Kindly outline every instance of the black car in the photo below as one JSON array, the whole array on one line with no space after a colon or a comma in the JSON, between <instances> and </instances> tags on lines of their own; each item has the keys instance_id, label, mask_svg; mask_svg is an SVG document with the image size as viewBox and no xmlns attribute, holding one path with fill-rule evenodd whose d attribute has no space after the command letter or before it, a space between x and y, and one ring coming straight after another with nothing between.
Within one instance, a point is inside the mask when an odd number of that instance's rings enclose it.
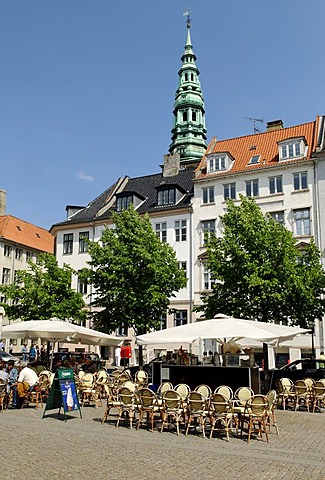
<instances>
[{"instance_id":1,"label":"black car","mask_svg":"<svg viewBox=\"0 0 325 480\"><path fill-rule=\"evenodd\" d=\"M14 356L4 351L0 351L0 361L4 361L2 362L6 363L10 360L14 361L15 366L16 365L20 362L20 358Z\"/></svg>"},{"instance_id":2,"label":"black car","mask_svg":"<svg viewBox=\"0 0 325 480\"><path fill-rule=\"evenodd\" d=\"M272 383L272 387L274 388L278 379L283 378L288 378L294 382L297 380L299 380L307 378L311 378L315 380L319 380L325 378L325 359L302 358L294 361L284 366L279 369L275 369L270 371L270 378Z\"/></svg>"}]
</instances>

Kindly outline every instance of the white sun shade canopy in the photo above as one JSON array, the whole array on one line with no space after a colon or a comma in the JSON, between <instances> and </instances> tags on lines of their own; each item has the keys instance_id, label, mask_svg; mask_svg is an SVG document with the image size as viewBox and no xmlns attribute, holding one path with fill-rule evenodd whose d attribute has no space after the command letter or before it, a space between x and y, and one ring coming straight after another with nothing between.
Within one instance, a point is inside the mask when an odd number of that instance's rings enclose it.
<instances>
[{"instance_id":1,"label":"white sun shade canopy","mask_svg":"<svg viewBox=\"0 0 325 480\"><path fill-rule=\"evenodd\" d=\"M243 319L239 319L229 316L218 314L215 318L201 321L137 336L136 339L138 345L165 345L172 344L192 343L198 339L213 339L221 343L225 341L235 341L243 338L247 338L274 345L293 338L297 335L308 333L311 331L297 327L289 327L271 323L260 322Z\"/></svg>"}]
</instances>

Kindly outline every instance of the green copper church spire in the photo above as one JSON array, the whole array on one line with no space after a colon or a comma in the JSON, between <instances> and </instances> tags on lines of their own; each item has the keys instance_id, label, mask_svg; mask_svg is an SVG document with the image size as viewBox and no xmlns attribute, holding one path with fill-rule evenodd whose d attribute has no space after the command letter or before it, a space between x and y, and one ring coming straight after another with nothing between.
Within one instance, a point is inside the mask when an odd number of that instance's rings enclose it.
<instances>
[{"instance_id":1,"label":"green copper church spire","mask_svg":"<svg viewBox=\"0 0 325 480\"><path fill-rule=\"evenodd\" d=\"M193 51L190 32L191 22L189 14L189 9L184 13L187 17L187 36L184 54L181 58L183 64L178 73L179 77L179 84L175 95L174 112L174 122L172 130L171 143L168 150L172 154L176 152L180 154L180 164L183 166L195 165L200 161L207 147L206 138L204 101L199 79L199 71L195 63L196 57Z\"/></svg>"}]
</instances>

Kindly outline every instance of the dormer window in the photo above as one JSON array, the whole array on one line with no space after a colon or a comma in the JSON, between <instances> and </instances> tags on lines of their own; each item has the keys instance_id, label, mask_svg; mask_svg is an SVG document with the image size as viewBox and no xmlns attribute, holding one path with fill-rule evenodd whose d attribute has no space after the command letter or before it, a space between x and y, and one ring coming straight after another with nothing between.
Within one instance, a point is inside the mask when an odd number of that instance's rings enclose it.
<instances>
[{"instance_id":1,"label":"dormer window","mask_svg":"<svg viewBox=\"0 0 325 480\"><path fill-rule=\"evenodd\" d=\"M226 155L223 155L214 157L208 159L208 173L210 172L226 170Z\"/></svg>"},{"instance_id":2,"label":"dormer window","mask_svg":"<svg viewBox=\"0 0 325 480\"><path fill-rule=\"evenodd\" d=\"M157 202L158 206L168 205L175 204L176 202L176 192L174 186L173 188L169 188L158 191Z\"/></svg>"},{"instance_id":3,"label":"dormer window","mask_svg":"<svg viewBox=\"0 0 325 480\"><path fill-rule=\"evenodd\" d=\"M282 142L279 145L279 159L282 160L286 160L296 158L303 156L304 156L305 152L305 143L303 139L293 139L293 140Z\"/></svg>"},{"instance_id":4,"label":"dormer window","mask_svg":"<svg viewBox=\"0 0 325 480\"><path fill-rule=\"evenodd\" d=\"M116 208L117 212L120 212L124 210L127 210L132 203L133 205L133 195L125 195L123 196L119 196L117 199Z\"/></svg>"}]
</instances>

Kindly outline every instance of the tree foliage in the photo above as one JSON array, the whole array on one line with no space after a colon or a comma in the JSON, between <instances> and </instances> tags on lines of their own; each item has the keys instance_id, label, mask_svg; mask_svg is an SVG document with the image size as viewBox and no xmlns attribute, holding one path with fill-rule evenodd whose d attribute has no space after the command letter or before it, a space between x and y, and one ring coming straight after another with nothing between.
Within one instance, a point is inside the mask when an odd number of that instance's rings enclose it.
<instances>
[{"instance_id":1,"label":"tree foliage","mask_svg":"<svg viewBox=\"0 0 325 480\"><path fill-rule=\"evenodd\" d=\"M212 294L202 295L203 305L197 308L198 312L203 309L205 318L210 318L219 312L242 318L257 319L263 321L278 321L288 318L294 324L306 327L309 321L322 318L325 308L323 297L325 285L325 274L320 262L320 253L313 241L301 251L297 247L293 234L270 217L266 219L253 198L241 197L241 203L238 207L229 199L227 203L227 213L221 217L224 230L223 237L212 236L207 241L208 265L214 282Z\"/></svg>"},{"instance_id":2,"label":"tree foliage","mask_svg":"<svg viewBox=\"0 0 325 480\"><path fill-rule=\"evenodd\" d=\"M186 280L184 272L178 268L178 264L175 253L171 246L160 241L153 230L148 216L141 218L132 206L127 210L113 214L114 228L105 228L100 242L88 242L88 250L92 260L88 262L91 268L83 270L83 274L93 285L97 294L91 305L97 309L93 314L95 325L104 332L111 332L123 323L129 327L133 327L136 333L145 333L148 329L158 327L160 316L167 311L171 297L175 296L175 292L186 285Z\"/></svg>"},{"instance_id":3,"label":"tree foliage","mask_svg":"<svg viewBox=\"0 0 325 480\"><path fill-rule=\"evenodd\" d=\"M7 298L12 300L11 305L3 304L7 316L12 319L30 320L35 319L48 319L55 317L63 320L71 318L81 320L86 317L86 311L83 309L85 305L81 294L71 289L71 278L74 271L70 266L66 265L59 267L57 261L53 255L46 253L41 253L38 258L37 264L30 261L27 270L18 270L15 276L15 280L13 284L5 285L0 285L0 290Z\"/></svg>"}]
</instances>

